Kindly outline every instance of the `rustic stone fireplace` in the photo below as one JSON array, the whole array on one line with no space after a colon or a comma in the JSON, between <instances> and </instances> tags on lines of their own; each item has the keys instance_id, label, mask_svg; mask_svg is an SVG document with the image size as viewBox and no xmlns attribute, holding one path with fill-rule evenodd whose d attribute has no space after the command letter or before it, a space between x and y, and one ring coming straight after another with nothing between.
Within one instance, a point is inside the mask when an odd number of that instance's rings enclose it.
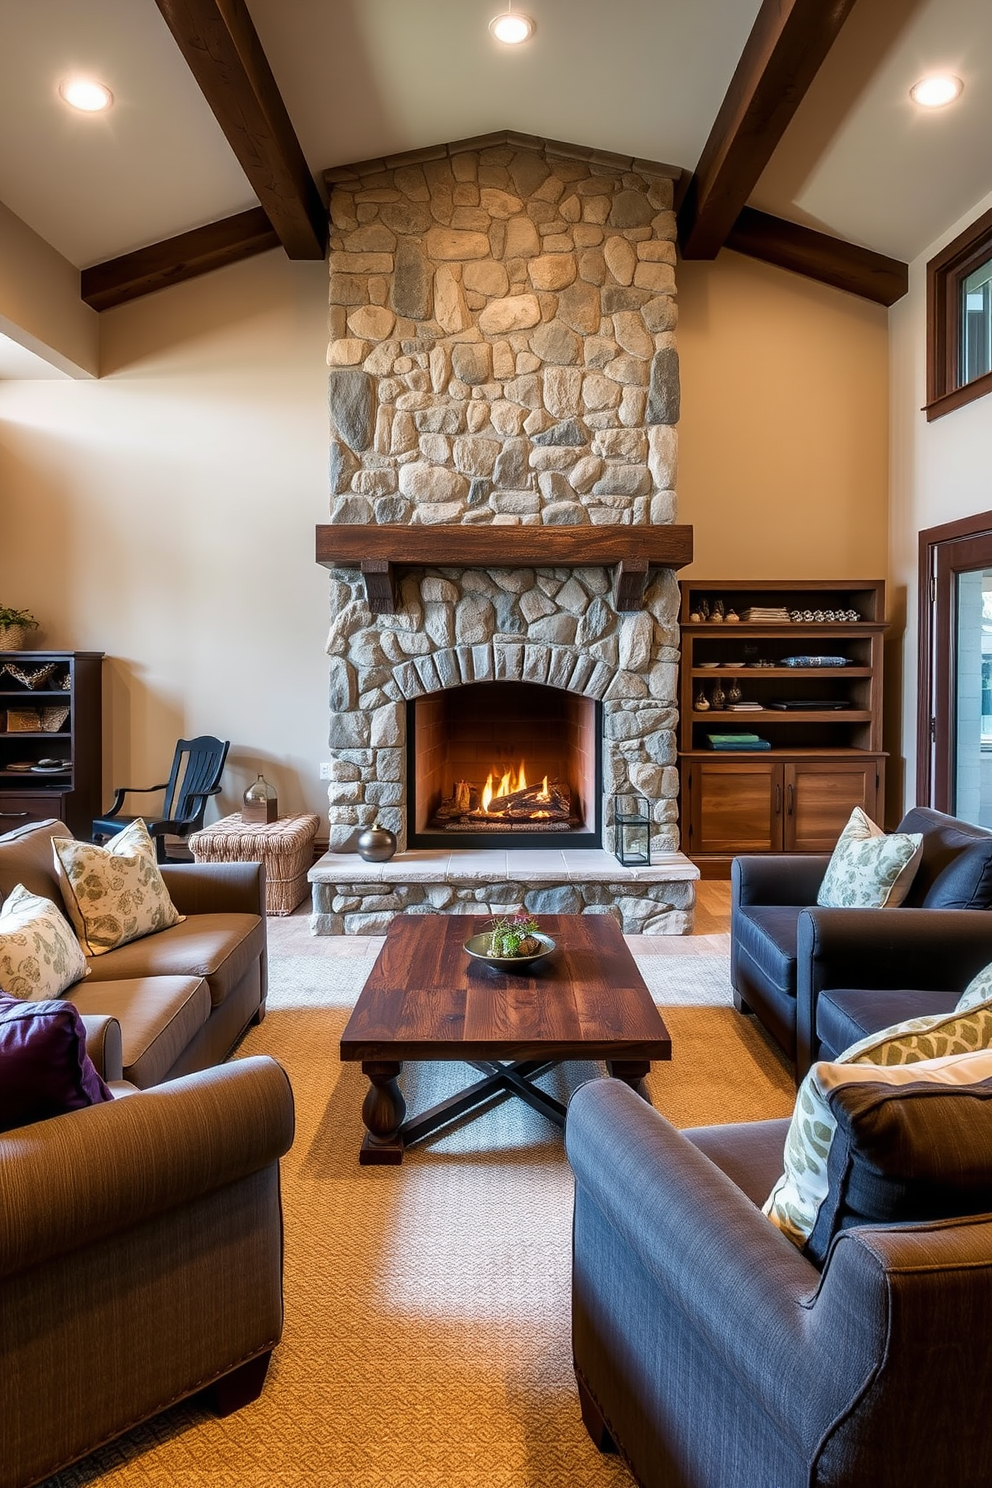
<instances>
[{"instance_id":1,"label":"rustic stone fireplace","mask_svg":"<svg viewBox=\"0 0 992 1488\"><path fill-rule=\"evenodd\" d=\"M329 373L331 522L318 529L318 559L330 569L330 851L312 871L316 933L377 932L396 911L486 912L514 908L614 913L627 931L679 932L690 927L695 869L678 852L675 750L678 593L674 570L691 557L691 532L675 524L676 423L679 409L671 169L659 165L506 133L329 172L332 212ZM634 790L650 802L652 867L622 870L613 857L613 797ZM376 821L396 832L400 851L386 864L365 865L353 850L359 832Z\"/></svg>"}]
</instances>

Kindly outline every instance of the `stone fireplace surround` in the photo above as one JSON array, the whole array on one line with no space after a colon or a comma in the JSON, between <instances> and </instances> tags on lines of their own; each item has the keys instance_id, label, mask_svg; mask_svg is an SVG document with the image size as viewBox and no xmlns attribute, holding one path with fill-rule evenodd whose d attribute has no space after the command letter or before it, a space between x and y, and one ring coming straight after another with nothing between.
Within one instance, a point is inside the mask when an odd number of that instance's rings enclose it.
<instances>
[{"instance_id":1,"label":"stone fireplace surround","mask_svg":"<svg viewBox=\"0 0 992 1488\"><path fill-rule=\"evenodd\" d=\"M395 912L609 912L628 933L681 933L691 928L696 870L678 851L675 751L678 589L672 568L651 569L637 609L618 599L612 564L560 559L571 529L592 539L591 527L651 530L673 522L678 383L671 172L669 168L508 133L330 172L332 224L329 369L331 521L329 554L330 579L330 851L312 871L314 933L381 933ZM603 704L604 849L531 850L516 836L505 850L406 850L407 703L452 687L497 681L539 682ZM403 563L402 527L435 529L437 563L397 567L388 595L348 559L335 561L333 534L346 526L362 547L362 532L397 535L396 560ZM632 789L652 803L652 867L623 870L613 856L612 797ZM551 562L501 566L501 528L548 528ZM387 864L364 864L353 850L356 835L375 820L397 833L400 850ZM445 564L445 529L484 525L487 563Z\"/></svg>"}]
</instances>

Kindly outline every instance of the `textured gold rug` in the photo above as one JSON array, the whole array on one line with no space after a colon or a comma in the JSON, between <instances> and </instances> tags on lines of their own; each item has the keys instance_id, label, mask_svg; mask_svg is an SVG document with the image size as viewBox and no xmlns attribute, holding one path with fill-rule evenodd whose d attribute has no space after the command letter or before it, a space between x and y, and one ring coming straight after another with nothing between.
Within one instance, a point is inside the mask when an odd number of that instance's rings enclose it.
<instances>
[{"instance_id":1,"label":"textured gold rug","mask_svg":"<svg viewBox=\"0 0 992 1488\"><path fill-rule=\"evenodd\" d=\"M631 1482L622 1464L595 1451L580 1422L570 1361L569 1302L571 1183L559 1133L519 1100L507 1100L412 1149L401 1168L360 1168L357 1159L365 1083L358 1067L337 1062L337 1040L371 963L371 954L324 960L317 956L274 958L270 1012L239 1052L275 1055L290 1073L297 1103L297 1137L282 1169L286 1238L286 1329L259 1401L221 1422L193 1405L177 1407L51 1479L47 1488L78 1488L84 1484L196 1488L621 1488ZM649 1085L654 1104L679 1126L790 1114L794 1090L784 1065L757 1028L725 1006L663 1006L673 1036L674 1061L654 1068ZM411 1110L467 1082L465 1066L412 1066L404 1073L404 1090ZM544 1078L561 1098L596 1069L572 1064ZM692 973L682 966L683 991L692 993Z\"/></svg>"}]
</instances>

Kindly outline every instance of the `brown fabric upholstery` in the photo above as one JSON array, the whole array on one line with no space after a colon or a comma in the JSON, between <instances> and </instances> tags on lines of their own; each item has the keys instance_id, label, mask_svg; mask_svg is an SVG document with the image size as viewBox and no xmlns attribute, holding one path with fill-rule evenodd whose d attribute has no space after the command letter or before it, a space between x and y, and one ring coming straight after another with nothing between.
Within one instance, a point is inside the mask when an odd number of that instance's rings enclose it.
<instances>
[{"instance_id":1,"label":"brown fabric upholstery","mask_svg":"<svg viewBox=\"0 0 992 1488\"><path fill-rule=\"evenodd\" d=\"M62 821L52 820L30 824L0 836L0 903L4 900L19 882L30 892L51 899L61 910L63 902L54 867L54 856L51 844L53 836L72 836Z\"/></svg>"},{"instance_id":2,"label":"brown fabric upholstery","mask_svg":"<svg viewBox=\"0 0 992 1488\"><path fill-rule=\"evenodd\" d=\"M282 1328L282 1242L278 1162L293 1140L293 1102L287 1076L273 1060L256 1058L209 1070L156 1089L6 1133L0 1140L0 1207L5 1217L0 1238L0 1483L5 1488L37 1482L135 1424L267 1351L278 1341Z\"/></svg>"},{"instance_id":3,"label":"brown fabric upholstery","mask_svg":"<svg viewBox=\"0 0 992 1488\"><path fill-rule=\"evenodd\" d=\"M91 985L89 979L70 990L67 997L82 1014L99 1011L118 1019L122 1032L122 1077L142 1089L161 1083L210 1016L212 1006L206 981L197 977L156 976L121 980Z\"/></svg>"},{"instance_id":4,"label":"brown fabric upholstery","mask_svg":"<svg viewBox=\"0 0 992 1488\"><path fill-rule=\"evenodd\" d=\"M142 938L97 957L87 958L91 973L87 984L140 977L204 977L208 983L212 1006L218 1006L265 951L265 923L257 916L239 913L216 913L195 915L180 924Z\"/></svg>"}]
</instances>

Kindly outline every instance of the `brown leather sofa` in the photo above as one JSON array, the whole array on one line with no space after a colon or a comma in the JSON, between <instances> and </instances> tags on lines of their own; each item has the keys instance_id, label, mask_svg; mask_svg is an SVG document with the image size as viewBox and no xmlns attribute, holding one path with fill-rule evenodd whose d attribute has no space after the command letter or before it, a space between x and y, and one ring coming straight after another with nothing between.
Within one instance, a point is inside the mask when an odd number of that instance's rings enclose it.
<instances>
[{"instance_id":1,"label":"brown leather sofa","mask_svg":"<svg viewBox=\"0 0 992 1488\"><path fill-rule=\"evenodd\" d=\"M87 1027L87 1048L101 1074L109 1081L124 1079L142 1089L218 1064L228 1055L248 1026L264 1017L267 977L264 865L253 863L160 865L173 903L186 920L97 957L86 958L91 974L63 994L77 1007ZM0 837L0 902L20 882L31 892L50 899L61 908L62 898L53 863L52 837L71 835L62 821L46 821L25 826Z\"/></svg>"}]
</instances>

